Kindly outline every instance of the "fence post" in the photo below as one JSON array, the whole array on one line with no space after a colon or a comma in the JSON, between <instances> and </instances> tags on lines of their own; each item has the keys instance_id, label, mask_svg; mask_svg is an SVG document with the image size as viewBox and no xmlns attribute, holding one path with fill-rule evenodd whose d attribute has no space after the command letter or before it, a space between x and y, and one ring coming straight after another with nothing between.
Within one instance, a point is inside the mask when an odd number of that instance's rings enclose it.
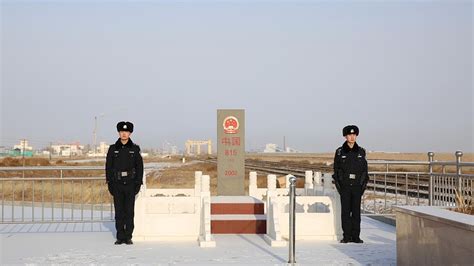
<instances>
[{"instance_id":1,"label":"fence post","mask_svg":"<svg viewBox=\"0 0 474 266\"><path fill-rule=\"evenodd\" d=\"M202 171L195 171L195 177L194 196L200 196L201 190L201 179L203 174Z\"/></svg>"},{"instance_id":2,"label":"fence post","mask_svg":"<svg viewBox=\"0 0 474 266\"><path fill-rule=\"evenodd\" d=\"M305 171L305 186L304 184L305 191L305 195L307 196L311 196L315 195L311 192L313 192L313 171Z\"/></svg>"},{"instance_id":3,"label":"fence post","mask_svg":"<svg viewBox=\"0 0 474 266\"><path fill-rule=\"evenodd\" d=\"M434 190L433 185L433 175L432 177L433 171L433 167L432 163L434 158L434 152L428 152L429 170L429 206L432 206L433 204L433 194Z\"/></svg>"},{"instance_id":4,"label":"fence post","mask_svg":"<svg viewBox=\"0 0 474 266\"><path fill-rule=\"evenodd\" d=\"M462 172L462 168L460 165L463 154L462 151L457 151L455 152L456 160L456 173L458 181L458 193L461 194L462 194L462 178L461 176Z\"/></svg>"},{"instance_id":5,"label":"fence post","mask_svg":"<svg viewBox=\"0 0 474 266\"><path fill-rule=\"evenodd\" d=\"M290 200L289 219L289 259L288 263L294 266L295 260L295 211L296 183L296 177L292 176L291 175L289 179L290 183L290 191L289 195Z\"/></svg>"},{"instance_id":6,"label":"fence post","mask_svg":"<svg viewBox=\"0 0 474 266\"><path fill-rule=\"evenodd\" d=\"M261 196L256 192L258 192L257 181L257 172L253 171L249 173L249 196L255 197L256 198L260 198L261 200Z\"/></svg>"},{"instance_id":7,"label":"fence post","mask_svg":"<svg viewBox=\"0 0 474 266\"><path fill-rule=\"evenodd\" d=\"M275 198L277 194L276 189L276 175L272 174L268 174L270 175L267 175L267 196L266 194L267 200L266 198L267 204L267 208L270 208L271 204L271 201L274 196Z\"/></svg>"},{"instance_id":8,"label":"fence post","mask_svg":"<svg viewBox=\"0 0 474 266\"><path fill-rule=\"evenodd\" d=\"M286 188L290 188L290 179L291 175L289 174L285 176L285 186Z\"/></svg>"}]
</instances>

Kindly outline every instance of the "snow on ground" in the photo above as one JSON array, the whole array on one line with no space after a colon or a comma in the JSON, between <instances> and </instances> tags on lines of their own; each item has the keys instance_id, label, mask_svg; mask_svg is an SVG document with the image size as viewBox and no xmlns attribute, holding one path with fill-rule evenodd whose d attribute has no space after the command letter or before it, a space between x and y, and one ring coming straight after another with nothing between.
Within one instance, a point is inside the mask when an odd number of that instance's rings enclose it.
<instances>
[{"instance_id":1,"label":"snow on ground","mask_svg":"<svg viewBox=\"0 0 474 266\"><path fill-rule=\"evenodd\" d=\"M17 203L12 208L12 203L8 201L3 204L5 205L0 207L0 219L6 223L19 222L25 221L26 222L33 222L33 218L35 222L40 222L44 221L49 222L53 220L56 221L66 221L66 222L86 220L87 221L93 220L100 221L114 220L114 215L111 204L95 204L93 207L89 204L84 204L81 210L81 204L74 204L75 209L71 209L71 204L65 202L63 210L61 207L61 203L55 203L54 208L48 207L46 206L51 206L51 202L46 202L43 209L40 204L35 204L34 208L27 201L23 206Z\"/></svg>"},{"instance_id":2,"label":"snow on ground","mask_svg":"<svg viewBox=\"0 0 474 266\"><path fill-rule=\"evenodd\" d=\"M374 193L373 191L366 191L362 199L362 209L365 211L378 214L395 214L393 210L393 206L425 206L429 205L429 200L427 199L408 196L402 195L397 195L390 193L378 192Z\"/></svg>"},{"instance_id":3,"label":"snow on ground","mask_svg":"<svg viewBox=\"0 0 474 266\"><path fill-rule=\"evenodd\" d=\"M200 248L196 241L154 242L141 242L137 241L131 246L124 245L118 246L113 245L115 232L114 223L33 224L23 225L4 224L0 226L0 261L1 265L18 264L134 264L174 265L250 265L285 265L288 259L288 247L270 247L264 241L261 235L214 235L217 244L217 248ZM365 240L365 244L341 244L335 241L296 241L296 260L299 265L396 265L396 242L395 227L374 220L363 216L361 238Z\"/></svg>"}]
</instances>

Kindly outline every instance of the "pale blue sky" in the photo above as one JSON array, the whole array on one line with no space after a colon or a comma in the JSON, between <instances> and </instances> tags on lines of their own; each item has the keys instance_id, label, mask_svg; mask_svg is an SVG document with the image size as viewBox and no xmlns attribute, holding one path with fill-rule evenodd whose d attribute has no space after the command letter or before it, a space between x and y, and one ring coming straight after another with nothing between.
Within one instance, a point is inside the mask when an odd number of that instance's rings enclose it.
<instances>
[{"instance_id":1,"label":"pale blue sky","mask_svg":"<svg viewBox=\"0 0 474 266\"><path fill-rule=\"evenodd\" d=\"M341 128L347 124L357 124L362 131L358 142L369 150L420 152L433 151L453 152L457 150L473 152L474 143L473 70L473 3L469 1L305 1L293 2L277 1L191 1L176 3L169 1L3 1L1 5L1 72L0 145L10 145L22 138L29 138L34 146L44 146L51 141L79 141L91 144L95 115L104 114L99 123L99 139L111 143L116 139L115 125L118 120L129 120L135 123L136 129L133 139L144 147L159 147L166 140L182 148L186 139L216 139L216 108L246 108L247 150L262 148L266 142L282 144L283 135L291 147L308 152L330 152L342 143Z\"/></svg>"}]
</instances>

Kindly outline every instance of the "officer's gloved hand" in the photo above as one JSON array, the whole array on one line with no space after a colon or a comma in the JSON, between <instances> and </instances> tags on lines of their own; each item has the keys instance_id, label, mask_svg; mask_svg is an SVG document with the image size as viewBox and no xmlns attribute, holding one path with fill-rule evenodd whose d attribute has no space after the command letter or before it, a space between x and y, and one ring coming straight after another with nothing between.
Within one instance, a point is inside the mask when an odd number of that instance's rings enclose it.
<instances>
[{"instance_id":1,"label":"officer's gloved hand","mask_svg":"<svg viewBox=\"0 0 474 266\"><path fill-rule=\"evenodd\" d=\"M139 193L141 186L141 184L135 184L135 195Z\"/></svg>"},{"instance_id":2,"label":"officer's gloved hand","mask_svg":"<svg viewBox=\"0 0 474 266\"><path fill-rule=\"evenodd\" d=\"M365 190L366 190L369 179L369 177L366 171L362 174L361 185L362 192L363 194Z\"/></svg>"},{"instance_id":3,"label":"officer's gloved hand","mask_svg":"<svg viewBox=\"0 0 474 266\"><path fill-rule=\"evenodd\" d=\"M335 185L336 189L340 195L341 192L341 187L339 182L337 181L339 180L335 180Z\"/></svg>"},{"instance_id":4,"label":"officer's gloved hand","mask_svg":"<svg viewBox=\"0 0 474 266\"><path fill-rule=\"evenodd\" d=\"M368 181L366 180L363 181L361 187L362 185L362 193L364 193L365 189L366 191Z\"/></svg>"},{"instance_id":5,"label":"officer's gloved hand","mask_svg":"<svg viewBox=\"0 0 474 266\"><path fill-rule=\"evenodd\" d=\"M108 189L109 193L113 196L114 195L113 190L113 184L110 182L108 182L107 185L108 185Z\"/></svg>"}]
</instances>

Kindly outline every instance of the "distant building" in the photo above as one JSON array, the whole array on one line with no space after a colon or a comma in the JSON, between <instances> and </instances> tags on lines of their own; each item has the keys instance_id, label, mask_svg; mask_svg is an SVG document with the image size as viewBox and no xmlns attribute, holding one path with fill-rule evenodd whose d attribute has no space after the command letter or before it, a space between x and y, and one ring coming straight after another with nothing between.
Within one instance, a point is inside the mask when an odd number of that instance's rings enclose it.
<instances>
[{"instance_id":1,"label":"distant building","mask_svg":"<svg viewBox=\"0 0 474 266\"><path fill-rule=\"evenodd\" d=\"M79 156L83 155L84 147L85 146L78 144L80 143L74 143L72 144L55 144L51 146L52 154L55 155L67 157L72 156Z\"/></svg>"},{"instance_id":2,"label":"distant building","mask_svg":"<svg viewBox=\"0 0 474 266\"><path fill-rule=\"evenodd\" d=\"M270 144L266 144L266 146L264 150L264 153L273 153L282 151L278 148L277 144L269 143Z\"/></svg>"},{"instance_id":3,"label":"distant building","mask_svg":"<svg viewBox=\"0 0 474 266\"><path fill-rule=\"evenodd\" d=\"M277 144L269 143L270 144L266 144L266 146L263 152L266 153L274 153L278 152L293 153L298 153L299 151L289 147L286 147L286 150L283 149L279 147L278 146Z\"/></svg>"},{"instance_id":4,"label":"distant building","mask_svg":"<svg viewBox=\"0 0 474 266\"><path fill-rule=\"evenodd\" d=\"M109 147L109 145L105 142L100 142L99 147L97 147L97 153L106 155L108 151Z\"/></svg>"},{"instance_id":5,"label":"distant building","mask_svg":"<svg viewBox=\"0 0 474 266\"><path fill-rule=\"evenodd\" d=\"M13 150L16 150L22 153L25 151L32 151L33 149L34 148L28 145L28 140L24 139L25 140L21 140L19 145L15 145L13 146Z\"/></svg>"},{"instance_id":6,"label":"distant building","mask_svg":"<svg viewBox=\"0 0 474 266\"><path fill-rule=\"evenodd\" d=\"M4 146L0 146L0 156L8 156L8 154L9 150Z\"/></svg>"},{"instance_id":7,"label":"distant building","mask_svg":"<svg viewBox=\"0 0 474 266\"><path fill-rule=\"evenodd\" d=\"M106 157L108 152L109 147L110 145L105 142L100 142L99 146L96 148L96 152L93 152L92 150L87 153L87 156L90 157ZM146 157L150 155L147 153L141 152L142 157Z\"/></svg>"},{"instance_id":8,"label":"distant building","mask_svg":"<svg viewBox=\"0 0 474 266\"><path fill-rule=\"evenodd\" d=\"M288 153L300 153L300 151L292 148L290 147L286 147L286 148L285 152Z\"/></svg>"},{"instance_id":9,"label":"distant building","mask_svg":"<svg viewBox=\"0 0 474 266\"><path fill-rule=\"evenodd\" d=\"M91 150L88 154L89 157L105 157L107 154L109 148L109 144L108 144L105 142L100 142L98 148L97 146L95 151Z\"/></svg>"},{"instance_id":10,"label":"distant building","mask_svg":"<svg viewBox=\"0 0 474 266\"><path fill-rule=\"evenodd\" d=\"M33 155L33 151L26 150L22 152L21 150L17 148L17 149L10 150L7 155L7 156L16 157L32 157Z\"/></svg>"}]
</instances>

